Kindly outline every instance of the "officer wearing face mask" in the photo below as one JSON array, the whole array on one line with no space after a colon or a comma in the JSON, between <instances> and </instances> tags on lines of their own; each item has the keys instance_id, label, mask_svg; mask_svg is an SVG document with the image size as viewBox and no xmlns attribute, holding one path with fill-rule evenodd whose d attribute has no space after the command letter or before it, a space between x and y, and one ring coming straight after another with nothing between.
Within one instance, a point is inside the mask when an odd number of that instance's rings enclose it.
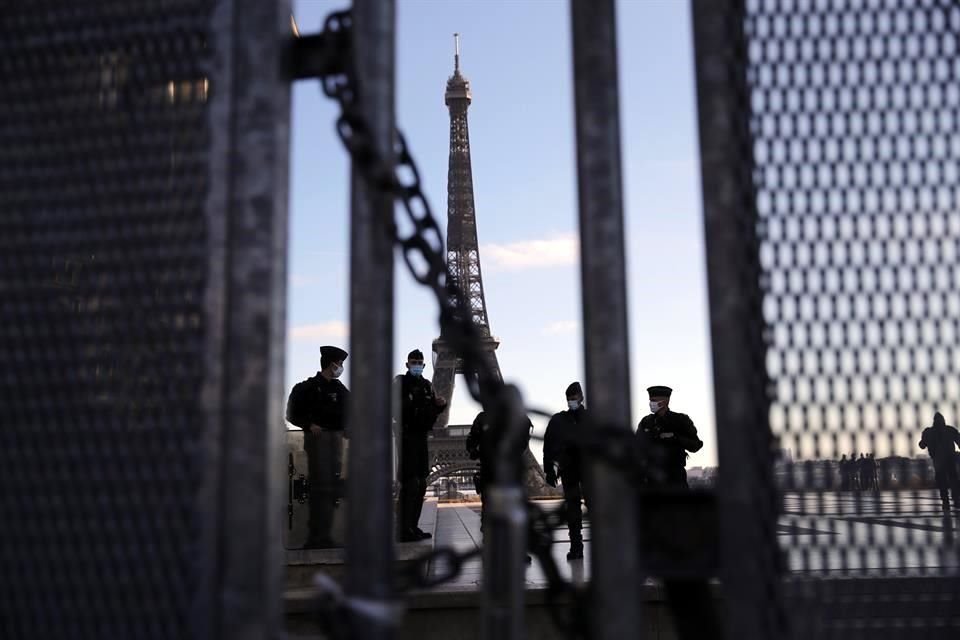
<instances>
[{"instance_id":1,"label":"officer wearing face mask","mask_svg":"<svg viewBox=\"0 0 960 640\"><path fill-rule=\"evenodd\" d=\"M399 470L400 484L400 541L405 542L416 541L432 537L430 533L425 532L418 527L426 490L426 479L429 474L427 436L446 404L445 399L435 394L431 382L422 376L425 367L423 353L418 349L410 352L406 363L407 373L395 379L395 394L400 395L401 445Z\"/></svg>"},{"instance_id":2,"label":"officer wearing face mask","mask_svg":"<svg viewBox=\"0 0 960 640\"><path fill-rule=\"evenodd\" d=\"M696 452L702 448L703 442L698 438L696 429L691 419L685 414L673 412L668 408L672 389L665 386L652 386L647 389L649 396L651 414L644 417L639 424L636 434L637 442L642 458L646 463L643 473L643 481L647 486L688 488L685 466L688 452Z\"/></svg>"},{"instance_id":3,"label":"officer wearing face mask","mask_svg":"<svg viewBox=\"0 0 960 640\"><path fill-rule=\"evenodd\" d=\"M566 515L570 541L570 549L567 555L568 560L583 559L582 518L581 500L585 497L584 484L584 464L582 457L580 430L584 428L586 413L583 393L579 382L573 382L566 390L567 410L553 415L548 424L544 437L543 451L546 482L556 488L558 477L562 483ZM587 504L589 509L589 498Z\"/></svg>"},{"instance_id":4,"label":"officer wearing face mask","mask_svg":"<svg viewBox=\"0 0 960 640\"><path fill-rule=\"evenodd\" d=\"M307 454L310 490L309 497L310 512L309 521L309 534L304 548L329 548L335 546L331 536L331 529L339 491L342 456L349 392L338 378L343 372L343 363L347 356L347 352L335 346L322 346L321 351L321 369L316 375L295 385L288 399L286 417L289 422L304 430L304 448Z\"/></svg>"}]
</instances>

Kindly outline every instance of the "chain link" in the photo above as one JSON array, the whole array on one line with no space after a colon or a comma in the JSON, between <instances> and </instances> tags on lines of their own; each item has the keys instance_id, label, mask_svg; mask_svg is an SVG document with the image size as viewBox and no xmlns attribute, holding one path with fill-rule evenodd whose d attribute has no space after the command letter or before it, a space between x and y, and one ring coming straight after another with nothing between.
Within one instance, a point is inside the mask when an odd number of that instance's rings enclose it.
<instances>
[{"instance_id":1,"label":"chain link","mask_svg":"<svg viewBox=\"0 0 960 640\"><path fill-rule=\"evenodd\" d=\"M446 283L446 266L442 233L422 188L419 171L401 132L395 130L391 158L384 158L376 149L369 126L360 108L362 88L354 71L349 49L341 49L341 73L322 77L324 94L337 101L341 110L336 126L336 130L356 169L367 183L377 190L389 194L399 200L413 230L402 236L392 216L384 221L402 254L408 270L417 282L427 287L433 292L440 311L439 317L442 334L464 361L466 370L477 372L477 377L467 376L468 387L472 396L494 415L498 412L503 384L499 377L483 356L479 331L473 322L466 298L460 289ZM349 10L331 14L324 23L327 33L351 32L352 18ZM344 39L328 38L332 42Z\"/></svg>"},{"instance_id":2,"label":"chain link","mask_svg":"<svg viewBox=\"0 0 960 640\"><path fill-rule=\"evenodd\" d=\"M480 333L473 321L466 297L459 288L447 282L444 242L440 228L422 189L419 171L401 132L395 130L391 158L387 159L376 149L370 128L360 108L362 96L351 54L352 17L349 10L329 14L324 25L325 34L337 35L326 40L334 48L325 53L338 58L340 71L320 78L325 95L337 101L340 107L336 130L355 168L368 185L399 200L412 230L404 236L392 216L384 220L396 246L400 248L408 270L417 282L431 290L437 302L442 335L463 360L466 370L477 372L477 377L467 376L467 385L471 394L493 417L493 423L505 422L508 403L503 382L484 357ZM587 638L588 595L586 590L564 579L552 555L552 531L566 525L562 510L548 511L537 505L529 504L528 550L537 559L548 582L547 595L551 616L559 629L570 638ZM397 572L395 588L398 593L435 587L457 577L465 563L481 554L480 548L461 553L451 548L441 548L418 558ZM630 432L618 427L596 427L580 435L581 444L588 455L600 458L634 478L642 467ZM330 616L337 621L349 605L348 598L327 601ZM548 412L528 408L528 413L550 417ZM445 569L440 573L434 571L438 565Z\"/></svg>"}]
</instances>

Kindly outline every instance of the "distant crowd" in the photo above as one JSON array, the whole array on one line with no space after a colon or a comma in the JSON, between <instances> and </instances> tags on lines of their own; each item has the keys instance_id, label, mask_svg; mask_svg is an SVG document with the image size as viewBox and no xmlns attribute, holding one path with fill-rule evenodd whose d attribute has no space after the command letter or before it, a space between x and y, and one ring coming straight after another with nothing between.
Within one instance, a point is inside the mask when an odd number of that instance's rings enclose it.
<instances>
[{"instance_id":1,"label":"distant crowd","mask_svg":"<svg viewBox=\"0 0 960 640\"><path fill-rule=\"evenodd\" d=\"M873 453L867 454L861 453L858 459L856 452L848 459L844 454L838 463L841 479L841 490L848 491L854 491L879 490L879 466Z\"/></svg>"}]
</instances>

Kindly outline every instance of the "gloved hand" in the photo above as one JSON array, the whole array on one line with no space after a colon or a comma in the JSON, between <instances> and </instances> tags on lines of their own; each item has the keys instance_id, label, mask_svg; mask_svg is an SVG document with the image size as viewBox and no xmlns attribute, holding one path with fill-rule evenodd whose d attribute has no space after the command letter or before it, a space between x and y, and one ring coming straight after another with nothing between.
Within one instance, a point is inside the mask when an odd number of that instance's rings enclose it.
<instances>
[{"instance_id":1,"label":"gloved hand","mask_svg":"<svg viewBox=\"0 0 960 640\"><path fill-rule=\"evenodd\" d=\"M546 472L546 483L550 486L555 488L557 485L557 477L553 469L548 469Z\"/></svg>"}]
</instances>

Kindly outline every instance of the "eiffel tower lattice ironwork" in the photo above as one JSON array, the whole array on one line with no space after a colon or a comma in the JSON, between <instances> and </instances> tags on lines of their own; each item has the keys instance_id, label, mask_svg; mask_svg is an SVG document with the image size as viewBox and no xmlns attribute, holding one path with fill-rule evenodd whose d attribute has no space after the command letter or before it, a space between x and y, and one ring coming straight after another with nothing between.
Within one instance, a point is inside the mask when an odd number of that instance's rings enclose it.
<instances>
[{"instance_id":1,"label":"eiffel tower lattice ironwork","mask_svg":"<svg viewBox=\"0 0 960 640\"><path fill-rule=\"evenodd\" d=\"M450 137L448 177L447 278L448 282L457 285L467 298L473 321L481 333L485 355L497 376L503 379L495 351L501 342L491 334L484 293L479 252L467 112L472 100L470 84L460 71L459 35L454 33L456 46L454 72L447 82L445 100L450 116ZM442 333L432 344L434 371L433 383L436 393L447 399L447 406L435 425L441 434L448 424L456 374L475 375L475 372L465 371L462 359L450 346ZM543 470L528 449L525 453L527 472L526 482L531 492L544 493Z\"/></svg>"}]
</instances>

